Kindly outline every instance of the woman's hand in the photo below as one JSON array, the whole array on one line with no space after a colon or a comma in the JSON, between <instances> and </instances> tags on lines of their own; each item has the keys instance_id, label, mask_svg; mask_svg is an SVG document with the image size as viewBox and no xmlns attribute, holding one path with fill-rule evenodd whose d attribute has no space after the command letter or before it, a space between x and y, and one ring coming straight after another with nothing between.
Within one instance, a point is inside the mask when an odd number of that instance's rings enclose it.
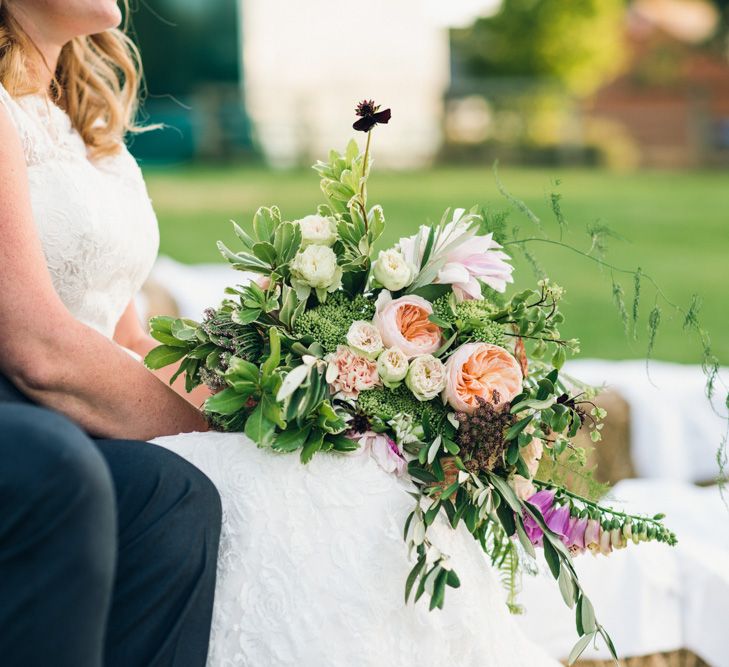
<instances>
[{"instance_id":1,"label":"woman's hand","mask_svg":"<svg viewBox=\"0 0 729 667\"><path fill-rule=\"evenodd\" d=\"M142 326L133 300L128 306L118 323L114 335L114 340L120 345L134 352L143 358L155 347L161 344L151 337ZM176 393L196 407L201 407L204 402L213 393L204 385L200 385L188 393L185 388L184 375L180 375L171 386ZM162 381L168 384L177 367L174 364L151 372Z\"/></svg>"}]
</instances>

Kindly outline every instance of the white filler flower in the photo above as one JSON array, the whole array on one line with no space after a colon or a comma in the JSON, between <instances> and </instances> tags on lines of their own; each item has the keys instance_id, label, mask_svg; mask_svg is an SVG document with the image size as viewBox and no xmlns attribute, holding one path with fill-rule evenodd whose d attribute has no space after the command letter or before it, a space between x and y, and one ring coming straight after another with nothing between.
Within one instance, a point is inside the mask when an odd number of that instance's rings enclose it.
<instances>
[{"instance_id":1,"label":"white filler flower","mask_svg":"<svg viewBox=\"0 0 729 667\"><path fill-rule=\"evenodd\" d=\"M432 355L421 355L412 360L405 380L406 384L416 398L421 401L433 400L445 387L446 383L446 372L444 364L438 359Z\"/></svg>"}]
</instances>

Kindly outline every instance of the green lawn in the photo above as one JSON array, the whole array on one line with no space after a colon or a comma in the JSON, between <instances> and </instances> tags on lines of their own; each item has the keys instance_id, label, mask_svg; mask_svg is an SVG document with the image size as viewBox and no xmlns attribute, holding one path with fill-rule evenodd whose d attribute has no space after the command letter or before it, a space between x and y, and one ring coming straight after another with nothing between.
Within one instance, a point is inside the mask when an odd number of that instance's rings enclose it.
<instances>
[{"instance_id":1,"label":"green lawn","mask_svg":"<svg viewBox=\"0 0 729 667\"><path fill-rule=\"evenodd\" d=\"M558 233L546 199L558 177L572 244L588 249L587 223L604 222L626 240L611 239L607 259L617 266L642 269L655 278L670 299L685 305L694 292L704 298L703 317L722 363L729 363L729 315L725 293L729 284L729 180L723 172L618 174L595 171L505 169L500 176L512 193L525 200L542 219L553 237ZM313 211L322 198L314 171L273 172L254 167L193 167L145 171L161 229L161 251L183 262L219 261L215 241L220 238L235 246L228 219L248 224L257 206L278 204L289 220ZM645 356L645 319L656 295L646 284L643 291L641 336L636 343L625 338L617 311L612 304L610 275L593 263L560 248L539 244L531 247L552 278L568 290L565 308L568 319L562 335L580 337L584 355L606 358L632 358ZM418 224L437 221L446 207L481 204L505 211L510 206L499 194L489 168L441 168L429 171L402 173L375 173L369 186L370 202L383 204L388 222L385 243L392 243L401 235L413 233ZM684 333L681 320L664 308L663 324L656 343L656 358L695 363L700 359L697 343ZM534 281L531 271L519 258L517 284L532 285ZM511 219L520 223L522 237L534 233L529 223L514 212ZM632 279L622 279L629 299L632 291Z\"/></svg>"}]
</instances>

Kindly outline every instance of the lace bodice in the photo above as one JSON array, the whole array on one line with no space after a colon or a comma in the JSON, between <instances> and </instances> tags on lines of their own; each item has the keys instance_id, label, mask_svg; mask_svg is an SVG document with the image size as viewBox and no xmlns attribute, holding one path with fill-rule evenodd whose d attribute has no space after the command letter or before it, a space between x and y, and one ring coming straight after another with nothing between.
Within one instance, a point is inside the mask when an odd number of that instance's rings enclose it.
<instances>
[{"instance_id":1,"label":"lace bodice","mask_svg":"<svg viewBox=\"0 0 729 667\"><path fill-rule=\"evenodd\" d=\"M33 215L54 286L61 299L75 318L110 338L121 315L148 275L157 253L159 240L157 223L139 167L124 146L117 155L97 160L90 159L83 141L65 112L40 94L14 98L0 84L0 103L6 108L20 136L27 166Z\"/></svg>"}]
</instances>

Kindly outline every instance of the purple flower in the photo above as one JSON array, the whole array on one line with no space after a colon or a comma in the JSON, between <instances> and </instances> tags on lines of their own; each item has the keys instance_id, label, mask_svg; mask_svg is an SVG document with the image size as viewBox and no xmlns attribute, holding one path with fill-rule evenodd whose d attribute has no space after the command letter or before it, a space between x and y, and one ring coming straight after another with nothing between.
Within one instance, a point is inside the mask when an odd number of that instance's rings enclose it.
<instances>
[{"instance_id":1,"label":"purple flower","mask_svg":"<svg viewBox=\"0 0 729 667\"><path fill-rule=\"evenodd\" d=\"M573 555L584 552L586 547L585 544L585 534L588 522L586 518L571 517L569 523L567 534L563 539L563 541Z\"/></svg>"},{"instance_id":2,"label":"purple flower","mask_svg":"<svg viewBox=\"0 0 729 667\"><path fill-rule=\"evenodd\" d=\"M554 506L555 492L551 490L542 490L532 496L526 501L540 511L549 529L564 539L567 534L570 520L569 506ZM542 545L543 531L539 524L527 513L523 519L526 535L534 545Z\"/></svg>"}]
</instances>

